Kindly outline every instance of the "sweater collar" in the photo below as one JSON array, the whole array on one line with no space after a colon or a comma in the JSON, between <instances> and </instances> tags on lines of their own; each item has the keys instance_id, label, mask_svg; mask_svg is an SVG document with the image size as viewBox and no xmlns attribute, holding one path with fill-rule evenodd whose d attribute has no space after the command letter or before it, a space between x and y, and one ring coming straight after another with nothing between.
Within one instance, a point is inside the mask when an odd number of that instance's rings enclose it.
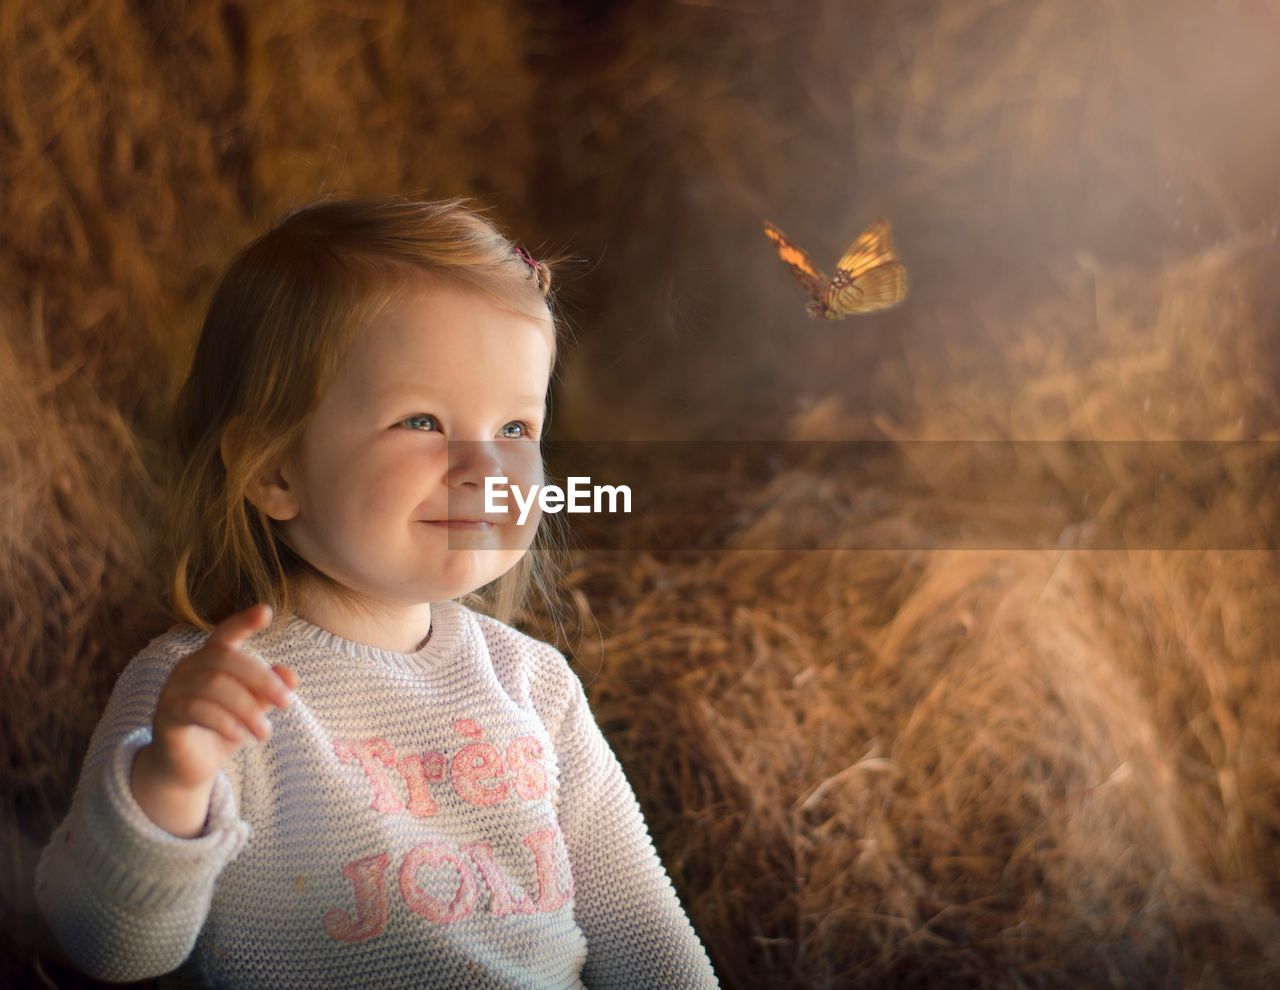
<instances>
[{"instance_id":1,"label":"sweater collar","mask_svg":"<svg viewBox=\"0 0 1280 990\"><path fill-rule=\"evenodd\" d=\"M454 599L431 603L431 619L427 640L418 650L407 653L395 652L342 637L295 614L291 614L282 631L303 641L357 658L408 669L439 664L455 655L465 638L466 628L463 606Z\"/></svg>"}]
</instances>

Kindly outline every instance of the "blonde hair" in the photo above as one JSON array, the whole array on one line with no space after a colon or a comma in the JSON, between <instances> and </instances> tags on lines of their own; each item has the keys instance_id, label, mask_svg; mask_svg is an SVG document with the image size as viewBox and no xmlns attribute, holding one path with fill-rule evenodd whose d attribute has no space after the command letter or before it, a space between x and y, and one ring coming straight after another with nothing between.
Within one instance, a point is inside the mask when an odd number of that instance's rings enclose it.
<instances>
[{"instance_id":1,"label":"blonde hair","mask_svg":"<svg viewBox=\"0 0 1280 990\"><path fill-rule=\"evenodd\" d=\"M550 265L529 258L463 198L424 203L403 198L324 198L292 211L237 254L216 289L203 324L193 363L172 409L171 455L159 544L160 603L171 619L209 631L229 614L259 602L269 603L278 617L293 611L303 584L317 584L354 609L367 609L367 601L307 562L284 541L273 520L248 497L251 482L299 449L307 425L362 326L416 278L425 275L481 291L497 302L550 323L554 366L558 324L553 307ZM506 575L460 598L461 602L510 622L536 588L553 614L563 541L556 516L544 516L528 553Z\"/></svg>"}]
</instances>

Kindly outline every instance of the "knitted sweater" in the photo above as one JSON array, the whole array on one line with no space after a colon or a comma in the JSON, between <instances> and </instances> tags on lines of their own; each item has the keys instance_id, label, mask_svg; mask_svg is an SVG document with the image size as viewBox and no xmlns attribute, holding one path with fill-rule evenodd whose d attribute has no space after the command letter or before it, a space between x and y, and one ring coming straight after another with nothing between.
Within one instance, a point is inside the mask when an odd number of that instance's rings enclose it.
<instances>
[{"instance_id":1,"label":"knitted sweater","mask_svg":"<svg viewBox=\"0 0 1280 990\"><path fill-rule=\"evenodd\" d=\"M151 822L131 794L132 758L147 743L158 694L177 661L203 644L208 634L181 624L153 640L123 671L93 734L68 814L42 852L36 872L36 902L69 959L96 978L123 982L161 976L161 986L542 988L563 987L716 988L714 972L655 850L633 792L591 713L579 680L556 649L455 601L433 603L429 639L416 653L395 653L344 639L293 614L252 635L240 647L268 664L287 663L299 675L295 702L271 711L272 735L246 743L215 779L205 830L195 838L178 838Z\"/></svg>"}]
</instances>

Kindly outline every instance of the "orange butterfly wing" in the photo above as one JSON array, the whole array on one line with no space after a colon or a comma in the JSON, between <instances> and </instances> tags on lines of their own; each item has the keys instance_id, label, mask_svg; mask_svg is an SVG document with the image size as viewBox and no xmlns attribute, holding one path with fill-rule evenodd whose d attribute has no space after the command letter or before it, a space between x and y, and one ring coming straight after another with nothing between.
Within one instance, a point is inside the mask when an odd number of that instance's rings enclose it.
<instances>
[{"instance_id":1,"label":"orange butterfly wing","mask_svg":"<svg viewBox=\"0 0 1280 990\"><path fill-rule=\"evenodd\" d=\"M828 285L828 277L816 267L805 251L788 239L774 224L767 220L764 223L764 234L775 244L779 256L788 266L797 280L815 300L821 300Z\"/></svg>"},{"instance_id":2,"label":"orange butterfly wing","mask_svg":"<svg viewBox=\"0 0 1280 990\"><path fill-rule=\"evenodd\" d=\"M906 269L897 259L894 251L888 222L882 219L874 222L847 248L837 264L836 273L826 291L824 301L827 309L838 316L870 312L891 307L902 301L907 291Z\"/></svg>"},{"instance_id":3,"label":"orange butterfly wing","mask_svg":"<svg viewBox=\"0 0 1280 990\"><path fill-rule=\"evenodd\" d=\"M871 224L846 250L839 260L837 267L849 273L850 279L855 279L866 271L883 263L896 260L888 222L881 219Z\"/></svg>"}]
</instances>

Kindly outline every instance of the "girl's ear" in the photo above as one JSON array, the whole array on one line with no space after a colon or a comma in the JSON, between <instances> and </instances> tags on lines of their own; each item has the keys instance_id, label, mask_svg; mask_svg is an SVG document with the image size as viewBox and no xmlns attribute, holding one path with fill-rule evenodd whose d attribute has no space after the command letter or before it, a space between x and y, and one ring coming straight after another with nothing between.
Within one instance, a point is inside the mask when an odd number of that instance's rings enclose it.
<instances>
[{"instance_id":1,"label":"girl's ear","mask_svg":"<svg viewBox=\"0 0 1280 990\"><path fill-rule=\"evenodd\" d=\"M273 519L284 521L294 518L300 512L294 491L285 477L279 464L275 463L269 466L256 480L249 483L245 496L256 506ZM242 415L234 416L224 425L220 439L220 453L225 469L235 460L242 437Z\"/></svg>"},{"instance_id":2,"label":"girl's ear","mask_svg":"<svg viewBox=\"0 0 1280 990\"><path fill-rule=\"evenodd\" d=\"M278 465L272 465L256 482L251 484L246 496L270 517L278 521L286 521L298 516L299 507L292 488L282 473Z\"/></svg>"}]
</instances>

